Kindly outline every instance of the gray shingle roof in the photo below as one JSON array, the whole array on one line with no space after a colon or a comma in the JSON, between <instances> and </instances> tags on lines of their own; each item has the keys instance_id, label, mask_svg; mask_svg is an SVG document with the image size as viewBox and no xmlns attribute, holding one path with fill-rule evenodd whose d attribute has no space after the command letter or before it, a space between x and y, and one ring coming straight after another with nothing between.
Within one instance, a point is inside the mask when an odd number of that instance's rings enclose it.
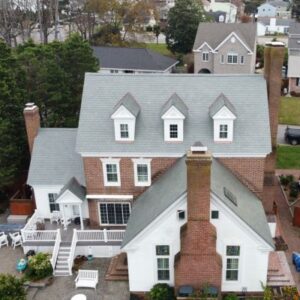
<instances>
[{"instance_id":1,"label":"gray shingle roof","mask_svg":"<svg viewBox=\"0 0 300 300\"><path fill-rule=\"evenodd\" d=\"M230 33L235 32L248 47L251 51L255 51L256 37L256 23L200 23L197 32L193 48L195 50L199 48L204 42L208 43L211 48L215 49Z\"/></svg>"},{"instance_id":2,"label":"gray shingle roof","mask_svg":"<svg viewBox=\"0 0 300 300\"><path fill-rule=\"evenodd\" d=\"M177 60L160 54L145 48L137 48L115 47L93 47L94 56L100 61L100 68L117 69L133 70L156 71L160 71L162 72L168 69L172 66L177 63Z\"/></svg>"},{"instance_id":3,"label":"gray shingle roof","mask_svg":"<svg viewBox=\"0 0 300 300\"><path fill-rule=\"evenodd\" d=\"M118 107L123 106L129 110L135 117L139 114L140 108L139 104L137 102L134 98L130 93L126 93L116 105L113 112L115 112L120 108Z\"/></svg>"},{"instance_id":4,"label":"gray shingle roof","mask_svg":"<svg viewBox=\"0 0 300 300\"><path fill-rule=\"evenodd\" d=\"M218 75L208 74L190 75L186 74L158 75L153 74L129 75L106 75L95 73L87 73L85 79L76 147L78 153L109 153L109 155L116 155L136 153L152 153L170 155L184 155L196 139L209 147L213 153L242 154L265 154L271 151L269 119L266 83L262 75ZM129 91L138 103L141 109L136 122L135 141L131 143L120 143L115 141L113 120L111 118L111 114L116 103ZM213 142L213 122L209 114L209 107L221 93L224 93L234 106L238 117L234 124L234 139L232 143L221 144ZM180 143L165 143L163 121L160 114L165 103L175 92L189 109L189 113L184 122L184 141Z\"/></svg>"},{"instance_id":5,"label":"gray shingle roof","mask_svg":"<svg viewBox=\"0 0 300 300\"><path fill-rule=\"evenodd\" d=\"M75 177L72 177L65 185L61 190L57 198L58 198L65 193L64 192L68 190L76 196L83 201L84 200L86 199L86 191L85 187L81 186Z\"/></svg>"},{"instance_id":6,"label":"gray shingle roof","mask_svg":"<svg viewBox=\"0 0 300 300\"><path fill-rule=\"evenodd\" d=\"M294 21L295 20L289 19L276 18L276 26L290 26ZM260 22L264 24L265 25L270 25L270 19L272 18L265 17L261 17L263 18L258 18L258 22Z\"/></svg>"},{"instance_id":7,"label":"gray shingle roof","mask_svg":"<svg viewBox=\"0 0 300 300\"><path fill-rule=\"evenodd\" d=\"M126 245L132 240L158 217L163 212L181 196L186 193L186 171L185 156L177 161L175 165L171 168L156 182L138 198L135 205L132 210L127 226L125 236L123 240L122 247ZM215 159L213 158L211 178L211 193L215 194L218 198L221 201L255 232L273 248L273 243L270 231L261 201L249 190L225 167ZM224 195L224 186L234 194L237 200L237 207Z\"/></svg>"},{"instance_id":8,"label":"gray shingle roof","mask_svg":"<svg viewBox=\"0 0 300 300\"><path fill-rule=\"evenodd\" d=\"M291 49L296 49L300 50L300 23L297 22L293 22L290 27L289 30L288 48Z\"/></svg>"},{"instance_id":9,"label":"gray shingle roof","mask_svg":"<svg viewBox=\"0 0 300 300\"><path fill-rule=\"evenodd\" d=\"M85 185L85 179L83 169L83 165L81 156L75 152L75 144L77 132L77 129L55 128L41 128L39 131L34 143L27 183L30 185L63 185L70 180L70 178L75 177L81 185Z\"/></svg>"},{"instance_id":10,"label":"gray shingle roof","mask_svg":"<svg viewBox=\"0 0 300 300\"><path fill-rule=\"evenodd\" d=\"M211 117L212 117L224 106L228 108L235 116L237 116L236 113L235 107L233 105L223 93L222 92L212 104L209 108L209 112Z\"/></svg>"},{"instance_id":11,"label":"gray shingle roof","mask_svg":"<svg viewBox=\"0 0 300 300\"><path fill-rule=\"evenodd\" d=\"M188 114L188 108L180 97L175 93L174 93L165 104L162 109L161 113L161 117L163 115L173 106L179 110L184 116L187 116Z\"/></svg>"}]
</instances>

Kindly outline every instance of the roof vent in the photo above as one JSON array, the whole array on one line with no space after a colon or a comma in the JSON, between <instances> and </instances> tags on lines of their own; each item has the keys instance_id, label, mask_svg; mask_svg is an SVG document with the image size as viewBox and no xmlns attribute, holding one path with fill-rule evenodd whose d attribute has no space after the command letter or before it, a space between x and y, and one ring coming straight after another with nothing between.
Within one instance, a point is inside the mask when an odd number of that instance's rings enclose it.
<instances>
[{"instance_id":1,"label":"roof vent","mask_svg":"<svg viewBox=\"0 0 300 300\"><path fill-rule=\"evenodd\" d=\"M195 142L193 146L191 146L191 152L194 153L202 153L202 154L207 152L207 150L208 150L206 146L202 146L204 145L200 142Z\"/></svg>"},{"instance_id":2,"label":"roof vent","mask_svg":"<svg viewBox=\"0 0 300 300\"><path fill-rule=\"evenodd\" d=\"M266 46L279 47L285 47L285 43L283 42L278 41L274 41L272 42L266 42L265 44Z\"/></svg>"}]
</instances>

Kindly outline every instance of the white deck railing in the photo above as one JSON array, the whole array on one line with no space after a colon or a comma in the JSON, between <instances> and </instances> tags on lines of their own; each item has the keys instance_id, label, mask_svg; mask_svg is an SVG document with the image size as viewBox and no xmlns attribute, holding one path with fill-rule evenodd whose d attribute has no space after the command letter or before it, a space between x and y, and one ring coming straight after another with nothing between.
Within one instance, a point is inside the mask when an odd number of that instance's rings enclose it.
<instances>
[{"instance_id":1,"label":"white deck railing","mask_svg":"<svg viewBox=\"0 0 300 300\"><path fill-rule=\"evenodd\" d=\"M37 210L35 210L35 212L33 214L30 218L25 225L23 229L24 231L31 230L35 230L36 228L36 224L39 217L39 214Z\"/></svg>"},{"instance_id":2,"label":"white deck railing","mask_svg":"<svg viewBox=\"0 0 300 300\"><path fill-rule=\"evenodd\" d=\"M109 230L103 229L105 230L79 230L75 231L77 232L78 241L87 241L85 242L93 241L98 241L107 243L108 242L122 242L125 234L125 230Z\"/></svg>"},{"instance_id":3,"label":"white deck railing","mask_svg":"<svg viewBox=\"0 0 300 300\"><path fill-rule=\"evenodd\" d=\"M71 245L70 253L68 259L68 264L69 274L72 275L72 272L73 262L75 254L76 246L78 239L77 235L77 231L75 228L73 231L73 235Z\"/></svg>"},{"instance_id":4,"label":"white deck railing","mask_svg":"<svg viewBox=\"0 0 300 300\"><path fill-rule=\"evenodd\" d=\"M61 236L60 229L57 229L57 233L55 242L53 250L51 259L50 262L51 260L51 264L54 272L55 268L55 267L59 251L61 240Z\"/></svg>"},{"instance_id":5,"label":"white deck railing","mask_svg":"<svg viewBox=\"0 0 300 300\"><path fill-rule=\"evenodd\" d=\"M24 231L26 230L21 230L22 237L23 243L26 242L35 242L33 241L42 242L54 242L56 239L57 234L57 230L32 230Z\"/></svg>"}]
</instances>

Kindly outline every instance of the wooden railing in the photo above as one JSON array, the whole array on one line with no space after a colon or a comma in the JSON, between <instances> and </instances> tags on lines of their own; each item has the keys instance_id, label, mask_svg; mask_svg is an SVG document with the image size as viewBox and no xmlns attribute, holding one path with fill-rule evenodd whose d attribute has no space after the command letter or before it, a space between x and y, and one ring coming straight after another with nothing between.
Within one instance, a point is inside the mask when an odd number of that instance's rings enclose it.
<instances>
[{"instance_id":1,"label":"wooden railing","mask_svg":"<svg viewBox=\"0 0 300 300\"><path fill-rule=\"evenodd\" d=\"M73 262L75 254L76 246L78 239L77 231L75 228L73 231L73 235L71 245L70 253L68 259L68 263L69 275L72 275L72 272Z\"/></svg>"},{"instance_id":2,"label":"wooden railing","mask_svg":"<svg viewBox=\"0 0 300 300\"><path fill-rule=\"evenodd\" d=\"M54 272L55 268L55 267L59 251L61 240L61 236L60 229L57 229L57 232L54 246L51 259L50 262L51 260L51 264Z\"/></svg>"},{"instance_id":3,"label":"wooden railing","mask_svg":"<svg viewBox=\"0 0 300 300\"><path fill-rule=\"evenodd\" d=\"M79 230L75 231L77 232L78 241L101 241L106 243L109 242L122 242L125 234L125 230L108 230L104 229L102 230Z\"/></svg>"}]
</instances>

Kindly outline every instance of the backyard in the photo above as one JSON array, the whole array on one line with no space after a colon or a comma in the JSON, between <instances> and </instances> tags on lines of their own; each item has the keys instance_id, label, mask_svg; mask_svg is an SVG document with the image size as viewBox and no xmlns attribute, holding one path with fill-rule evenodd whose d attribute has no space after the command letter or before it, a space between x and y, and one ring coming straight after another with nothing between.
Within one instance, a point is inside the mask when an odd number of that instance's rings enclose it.
<instances>
[{"instance_id":1,"label":"backyard","mask_svg":"<svg viewBox=\"0 0 300 300\"><path fill-rule=\"evenodd\" d=\"M279 119L279 124L300 125L300 97L282 97L281 100L280 104Z\"/></svg>"},{"instance_id":2,"label":"backyard","mask_svg":"<svg viewBox=\"0 0 300 300\"><path fill-rule=\"evenodd\" d=\"M275 166L279 169L300 169L300 146L279 145L277 148L277 166Z\"/></svg>"}]
</instances>

